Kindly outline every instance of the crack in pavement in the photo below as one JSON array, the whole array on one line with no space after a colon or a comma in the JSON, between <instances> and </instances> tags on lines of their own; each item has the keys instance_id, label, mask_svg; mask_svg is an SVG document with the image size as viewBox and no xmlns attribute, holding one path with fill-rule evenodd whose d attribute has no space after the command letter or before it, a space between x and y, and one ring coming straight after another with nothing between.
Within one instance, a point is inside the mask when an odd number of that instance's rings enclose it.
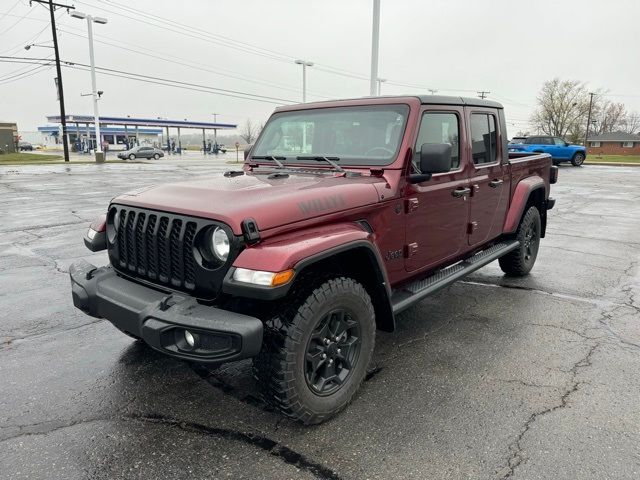
<instances>
[{"instance_id":1,"label":"crack in pavement","mask_svg":"<svg viewBox=\"0 0 640 480\"><path fill-rule=\"evenodd\" d=\"M4 442L25 436L38 435L47 435L55 431L73 427L80 424L99 422L122 421L130 420L148 424L153 424L177 428L183 431L213 437L236 441L256 447L260 450L277 458L287 464L309 473L320 479L335 480L340 480L340 476L335 472L321 463L310 459L305 455L290 448L278 441L262 435L225 428L213 427L194 422L184 421L158 414L150 413L148 414L133 414L111 417L103 417L97 416L69 422L57 421L50 421L18 426L20 433L3 438L0 442Z\"/></svg>"},{"instance_id":2,"label":"crack in pavement","mask_svg":"<svg viewBox=\"0 0 640 480\"><path fill-rule=\"evenodd\" d=\"M40 337L54 335L60 333L74 330L98 323L105 322L105 319L95 319L95 320L84 323L66 328L54 328L45 332L38 332L21 336L16 336L4 335L9 339L0 341L0 351L9 349L14 342L22 340L29 340Z\"/></svg>"},{"instance_id":3,"label":"crack in pavement","mask_svg":"<svg viewBox=\"0 0 640 480\"><path fill-rule=\"evenodd\" d=\"M579 386L584 383L577 380L578 373L578 369L591 366L591 357L600 345L599 342L591 345L585 356L576 362L569 371L572 375L571 382L568 387L562 394L558 403L545 409L531 414L524 424L522 429L514 441L509 446L511 454L507 460L506 471L499 479L504 480L512 477L519 466L526 461L522 441L534 422L539 418L563 408L567 406L569 397L578 390Z\"/></svg>"}]
</instances>

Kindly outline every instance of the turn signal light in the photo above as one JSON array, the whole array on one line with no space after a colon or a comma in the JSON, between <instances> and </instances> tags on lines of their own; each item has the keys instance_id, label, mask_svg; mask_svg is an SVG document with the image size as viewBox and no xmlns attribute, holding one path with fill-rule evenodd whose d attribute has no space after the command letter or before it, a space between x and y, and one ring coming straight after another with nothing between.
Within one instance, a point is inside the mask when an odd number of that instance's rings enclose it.
<instances>
[{"instance_id":1,"label":"turn signal light","mask_svg":"<svg viewBox=\"0 0 640 480\"><path fill-rule=\"evenodd\" d=\"M277 286L285 284L292 278L294 274L294 270L293 269L289 269L275 274L271 282L271 286Z\"/></svg>"}]
</instances>

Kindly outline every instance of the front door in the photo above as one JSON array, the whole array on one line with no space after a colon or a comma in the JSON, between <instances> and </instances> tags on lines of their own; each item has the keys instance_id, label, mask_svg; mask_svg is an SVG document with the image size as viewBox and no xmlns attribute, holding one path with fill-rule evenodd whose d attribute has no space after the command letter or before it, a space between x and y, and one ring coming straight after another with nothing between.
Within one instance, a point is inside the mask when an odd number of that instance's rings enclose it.
<instances>
[{"instance_id":1,"label":"front door","mask_svg":"<svg viewBox=\"0 0 640 480\"><path fill-rule=\"evenodd\" d=\"M429 269L462 253L466 247L467 227L469 216L469 181L461 146L466 142L463 125L464 108L428 106L422 113L421 125L416 138L413 162L414 172L419 173L420 146L425 143L448 143L452 145L452 164L450 172L435 174L428 180L419 184L409 185L405 201L406 227L405 268L410 272Z\"/></svg>"},{"instance_id":2,"label":"front door","mask_svg":"<svg viewBox=\"0 0 640 480\"><path fill-rule=\"evenodd\" d=\"M472 246L487 242L501 234L504 219L508 205L510 184L508 170L503 164L502 144L498 134L498 119L492 110L475 109L469 112L470 135L473 169L470 178L470 187L472 191L470 199L470 214L468 244Z\"/></svg>"}]
</instances>

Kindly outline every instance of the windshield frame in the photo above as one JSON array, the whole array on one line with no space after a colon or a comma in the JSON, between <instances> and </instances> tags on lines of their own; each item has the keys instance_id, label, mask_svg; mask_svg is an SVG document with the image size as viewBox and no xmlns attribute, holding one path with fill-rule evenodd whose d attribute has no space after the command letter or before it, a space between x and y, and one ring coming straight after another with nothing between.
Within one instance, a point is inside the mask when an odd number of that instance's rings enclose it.
<instances>
[{"instance_id":1,"label":"windshield frame","mask_svg":"<svg viewBox=\"0 0 640 480\"><path fill-rule=\"evenodd\" d=\"M257 138L246 161L252 163L260 163L262 159L253 159L254 154L260 156L273 154L256 151L265 139L265 133L272 122L283 117L294 117L302 115L307 112L318 112L330 110L375 110L384 111L397 110L403 118L403 122L399 130L397 144L395 150L391 156L385 159L359 156L342 157L334 152L321 155L334 159L340 157L337 162L340 166L349 168L386 167L393 165L397 161L405 139L406 133L412 113L411 105L400 101L391 103L371 103L324 106L300 109L277 111L272 114ZM318 153L298 152L287 155L277 152L278 157L285 157L285 166L294 165L315 165L321 168L327 167L314 160L302 160L295 157L302 156L322 156Z\"/></svg>"}]
</instances>

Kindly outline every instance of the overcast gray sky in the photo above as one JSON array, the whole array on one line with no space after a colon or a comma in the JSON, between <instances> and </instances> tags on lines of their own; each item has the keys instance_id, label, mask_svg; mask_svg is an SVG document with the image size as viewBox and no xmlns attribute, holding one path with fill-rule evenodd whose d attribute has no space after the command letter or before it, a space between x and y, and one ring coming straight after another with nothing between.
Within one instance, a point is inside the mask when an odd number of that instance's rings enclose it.
<instances>
[{"instance_id":1,"label":"overcast gray sky","mask_svg":"<svg viewBox=\"0 0 640 480\"><path fill-rule=\"evenodd\" d=\"M477 90L491 91L489 97L505 104L511 134L525 127L543 81L556 77L585 81L590 88L608 90L610 100L625 103L629 110L640 110L640 26L640 0L536 0L381 0L380 77L387 78L382 94L425 93L431 87L443 94L474 95ZM286 100L301 101L301 67L292 62L297 57L317 63L308 70L308 101L369 95L372 0L246 0L226 1L200 0L84 0L68 1L80 11L108 18L108 25L95 25L97 66ZM218 121L241 123L248 117L260 122L266 119L276 104L150 84L98 74L98 89L106 92L100 102L101 114L212 121L212 112L219 113ZM21 130L33 130L46 123L45 115L59 113L54 84L55 68L0 63L0 120L17 121ZM51 43L47 10L36 4L29 8L28 0L0 0L0 55L48 57L54 52L46 48L23 49L28 42ZM88 64L87 23L70 17L61 9L59 17L61 59ZM89 72L63 69L67 114L91 114L91 98L79 96L91 89ZM146 17L132 9L162 18Z\"/></svg>"}]
</instances>

